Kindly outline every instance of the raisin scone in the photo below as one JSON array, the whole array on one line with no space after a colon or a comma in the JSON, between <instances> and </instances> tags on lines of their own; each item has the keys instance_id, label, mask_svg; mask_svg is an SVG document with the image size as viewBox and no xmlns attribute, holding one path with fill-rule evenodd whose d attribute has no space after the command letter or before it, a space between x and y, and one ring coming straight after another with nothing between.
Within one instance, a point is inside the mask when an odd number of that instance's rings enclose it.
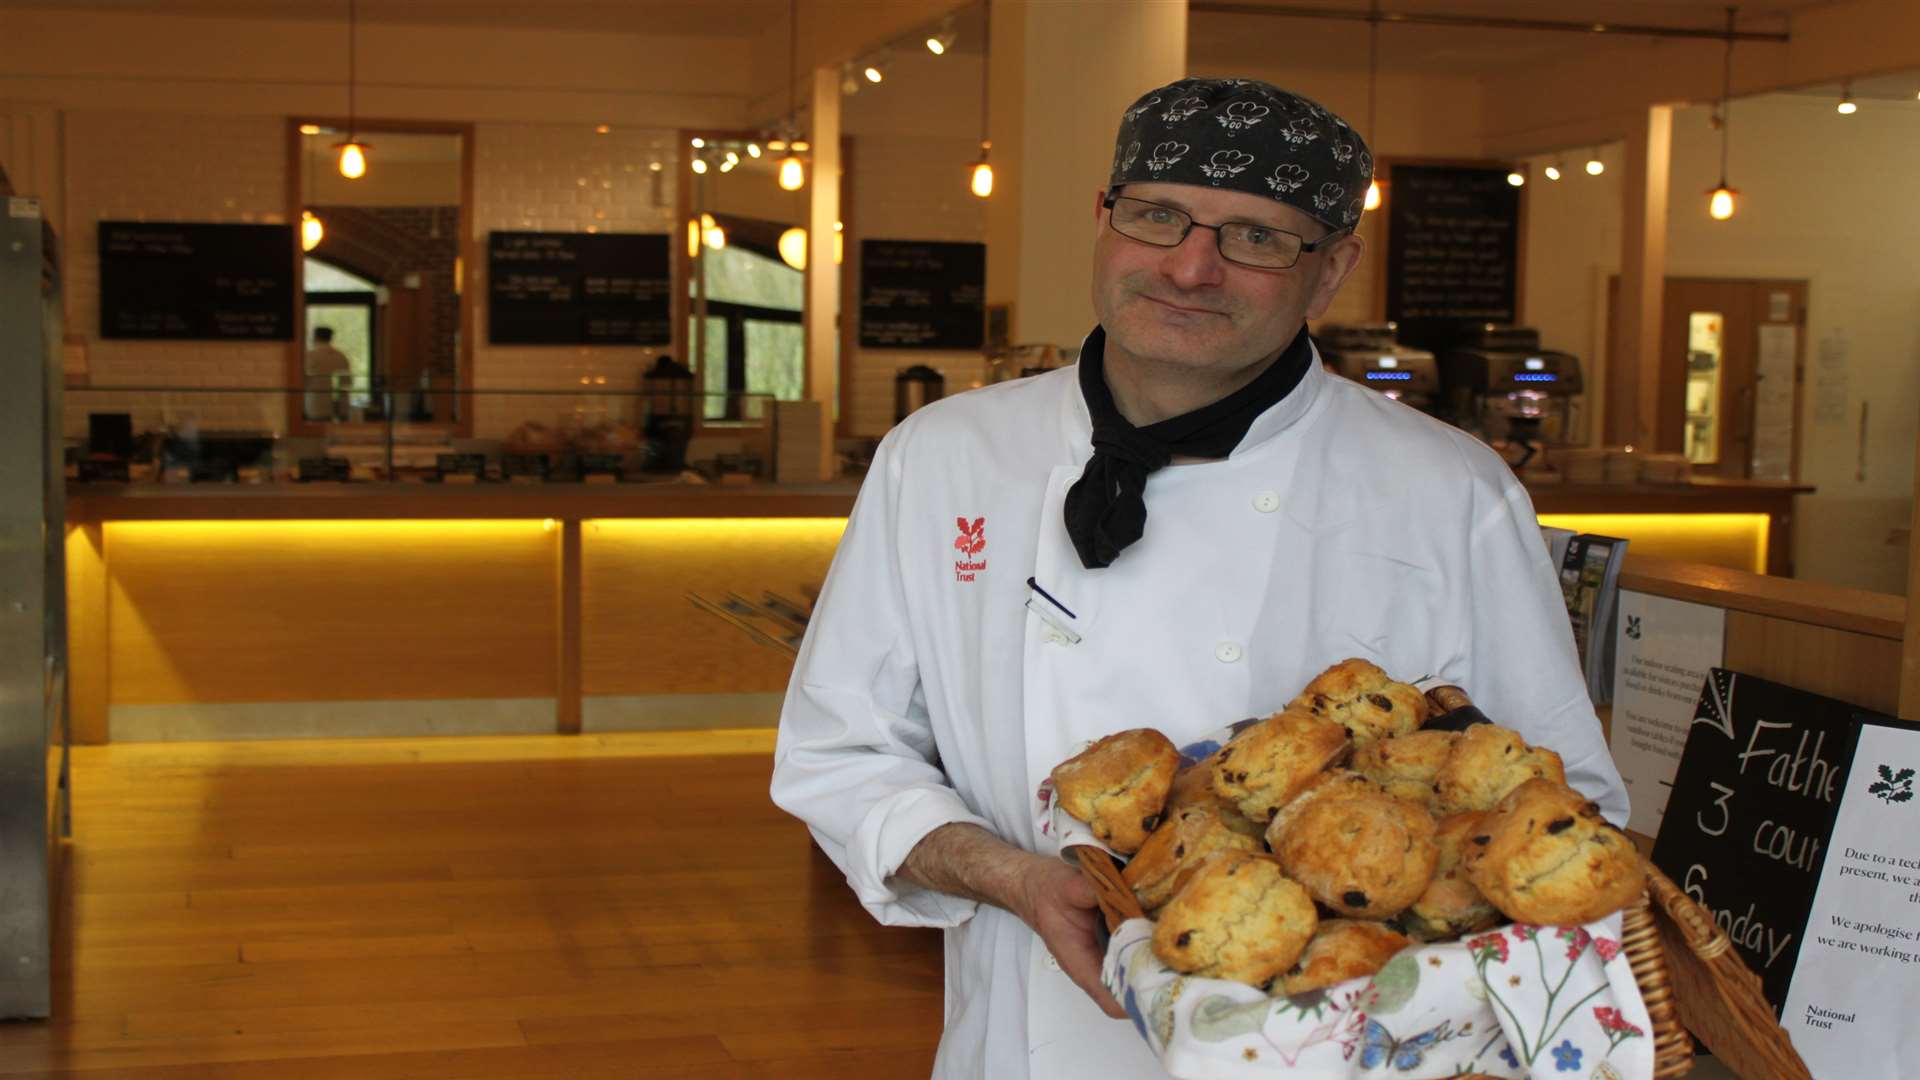
<instances>
[{"instance_id":1,"label":"raisin scone","mask_svg":"<svg viewBox=\"0 0 1920 1080\"><path fill-rule=\"evenodd\" d=\"M1298 995L1332 986L1350 979L1374 975L1397 953L1412 943L1410 939L1383 923L1348 919L1329 919L1321 922L1295 966L1282 977L1281 985L1286 995Z\"/></svg>"},{"instance_id":2,"label":"raisin scone","mask_svg":"<svg viewBox=\"0 0 1920 1080\"><path fill-rule=\"evenodd\" d=\"M1469 812L1443 817L1436 822L1438 857L1433 878L1421 896L1394 920L1396 925L1417 940L1428 942L1452 940L1490 927L1502 921L1501 913L1468 878L1462 863L1470 837L1483 834L1484 812Z\"/></svg>"},{"instance_id":3,"label":"raisin scone","mask_svg":"<svg viewBox=\"0 0 1920 1080\"><path fill-rule=\"evenodd\" d=\"M1628 906L1644 889L1645 872L1641 857L1629 839L1603 818L1597 806L1563 783L1537 778L1519 785L1479 825L1467 839L1463 862L1469 879L1504 915L1516 921L1548 926L1569 926L1592 922Z\"/></svg>"},{"instance_id":4,"label":"raisin scone","mask_svg":"<svg viewBox=\"0 0 1920 1080\"><path fill-rule=\"evenodd\" d=\"M1434 779L1432 805L1441 816L1464 812L1491 810L1511 791L1528 780L1543 778L1565 783L1564 763L1556 752L1527 744L1515 730L1491 724L1481 724L1463 731Z\"/></svg>"},{"instance_id":5,"label":"raisin scone","mask_svg":"<svg viewBox=\"0 0 1920 1080\"><path fill-rule=\"evenodd\" d=\"M1214 789L1233 802L1247 818L1264 826L1322 771L1345 760L1351 749L1350 735L1340 724L1291 707L1273 715L1240 735L1214 755Z\"/></svg>"},{"instance_id":6,"label":"raisin scone","mask_svg":"<svg viewBox=\"0 0 1920 1080\"><path fill-rule=\"evenodd\" d=\"M1301 885L1285 877L1278 860L1267 854L1238 852L1213 856L1159 913L1152 940L1153 953L1170 967L1185 974L1234 980L1267 990L1295 964L1317 927L1318 917L1312 900Z\"/></svg>"},{"instance_id":7,"label":"raisin scone","mask_svg":"<svg viewBox=\"0 0 1920 1080\"><path fill-rule=\"evenodd\" d=\"M1352 768L1381 785L1390 795L1431 806L1435 796L1433 785L1461 736L1456 731L1420 730L1405 735L1364 743L1355 750Z\"/></svg>"},{"instance_id":8,"label":"raisin scone","mask_svg":"<svg viewBox=\"0 0 1920 1080\"><path fill-rule=\"evenodd\" d=\"M1411 685L1395 681L1371 661L1352 657L1329 668L1313 679L1289 705L1339 723L1348 729L1356 745L1411 733L1421 727L1429 716L1429 707L1423 692Z\"/></svg>"},{"instance_id":9,"label":"raisin scone","mask_svg":"<svg viewBox=\"0 0 1920 1080\"><path fill-rule=\"evenodd\" d=\"M1214 772L1221 750L1185 768L1176 774L1163 811L1163 819L1182 811L1192 809L1203 810L1215 815L1227 826L1257 840L1264 835L1265 823L1255 822L1243 814L1235 801L1222 795L1214 786Z\"/></svg>"},{"instance_id":10,"label":"raisin scone","mask_svg":"<svg viewBox=\"0 0 1920 1080\"><path fill-rule=\"evenodd\" d=\"M1269 838L1288 875L1303 884L1315 900L1341 914L1358 919L1385 920L1409 907L1426 889L1438 859L1435 822L1423 806L1380 793L1344 792L1316 798L1291 816L1279 836Z\"/></svg>"},{"instance_id":11,"label":"raisin scone","mask_svg":"<svg viewBox=\"0 0 1920 1080\"><path fill-rule=\"evenodd\" d=\"M1260 850L1260 840L1232 827L1210 808L1189 807L1181 810L1168 810L1165 819L1123 869L1122 876L1145 910L1152 912L1171 900L1210 856L1228 851L1255 852Z\"/></svg>"},{"instance_id":12,"label":"raisin scone","mask_svg":"<svg viewBox=\"0 0 1920 1080\"><path fill-rule=\"evenodd\" d=\"M1088 824L1096 838L1119 853L1130 854L1138 850L1159 823L1169 789L1183 759L1168 737L1153 729L1133 729L1105 737L1081 753L1053 768L1051 775L1059 805L1072 816Z\"/></svg>"},{"instance_id":13,"label":"raisin scone","mask_svg":"<svg viewBox=\"0 0 1920 1080\"><path fill-rule=\"evenodd\" d=\"M1295 797L1282 807L1265 830L1264 837L1269 849L1277 851L1280 839L1295 818L1316 800L1357 794L1384 795L1384 788L1358 772L1344 768L1334 768L1318 774Z\"/></svg>"}]
</instances>

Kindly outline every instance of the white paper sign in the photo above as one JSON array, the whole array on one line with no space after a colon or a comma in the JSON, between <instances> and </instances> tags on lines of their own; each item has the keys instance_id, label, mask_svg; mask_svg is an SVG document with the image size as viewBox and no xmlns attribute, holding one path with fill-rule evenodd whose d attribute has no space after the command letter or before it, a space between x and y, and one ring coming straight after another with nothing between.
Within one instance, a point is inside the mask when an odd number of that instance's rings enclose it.
<instances>
[{"instance_id":1,"label":"white paper sign","mask_svg":"<svg viewBox=\"0 0 1920 1080\"><path fill-rule=\"evenodd\" d=\"M1622 590L1619 595L1610 749L1628 789L1631 806L1628 828L1648 836L1656 836L1701 690L1710 668L1723 665L1726 612L1721 608Z\"/></svg>"},{"instance_id":2,"label":"white paper sign","mask_svg":"<svg viewBox=\"0 0 1920 1080\"><path fill-rule=\"evenodd\" d=\"M1920 1025L1913 1022L1920 1005L1920 796L1920 730L1869 723L1862 726L1781 1021L1814 1077L1865 1080L1911 1076L1920 1054Z\"/></svg>"},{"instance_id":3,"label":"white paper sign","mask_svg":"<svg viewBox=\"0 0 1920 1080\"><path fill-rule=\"evenodd\" d=\"M1814 421L1821 424L1844 424L1847 419L1850 344L1842 331L1838 330L1820 341L1815 379Z\"/></svg>"},{"instance_id":4,"label":"white paper sign","mask_svg":"<svg viewBox=\"0 0 1920 1080\"><path fill-rule=\"evenodd\" d=\"M1795 420L1794 405L1796 355L1798 347L1798 327L1791 324L1763 324L1758 328L1757 385L1752 447L1751 476L1755 479L1787 481L1792 479L1792 455Z\"/></svg>"}]
</instances>

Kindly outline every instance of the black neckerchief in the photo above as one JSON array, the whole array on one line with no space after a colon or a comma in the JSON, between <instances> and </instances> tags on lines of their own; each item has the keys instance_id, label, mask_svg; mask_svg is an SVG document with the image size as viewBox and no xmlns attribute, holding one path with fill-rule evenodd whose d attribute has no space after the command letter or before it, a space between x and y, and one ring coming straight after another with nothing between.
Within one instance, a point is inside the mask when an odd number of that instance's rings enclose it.
<instances>
[{"instance_id":1,"label":"black neckerchief","mask_svg":"<svg viewBox=\"0 0 1920 1080\"><path fill-rule=\"evenodd\" d=\"M1096 326L1080 353L1078 379L1092 422L1093 455L1064 500L1066 528L1084 568L1105 568L1128 546L1142 537L1146 518L1144 491L1150 473L1167 465L1175 454L1214 459L1227 457L1242 440L1256 418L1288 395L1304 378L1312 361L1312 351L1305 328L1255 380L1227 397L1196 410L1143 427L1135 427L1119 413L1104 375L1104 329Z\"/></svg>"}]
</instances>

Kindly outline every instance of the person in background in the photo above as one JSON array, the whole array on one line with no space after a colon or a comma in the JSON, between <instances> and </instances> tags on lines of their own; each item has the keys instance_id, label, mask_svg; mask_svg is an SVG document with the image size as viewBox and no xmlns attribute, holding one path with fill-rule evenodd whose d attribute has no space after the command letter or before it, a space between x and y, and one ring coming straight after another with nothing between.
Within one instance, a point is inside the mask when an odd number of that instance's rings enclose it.
<instances>
[{"instance_id":1,"label":"person in background","mask_svg":"<svg viewBox=\"0 0 1920 1080\"><path fill-rule=\"evenodd\" d=\"M335 376L351 374L350 358L332 344L334 333L330 326L317 326L313 332L313 345L305 352L304 369L306 388L304 412L308 420L344 419L343 413L335 406L345 402L345 390Z\"/></svg>"},{"instance_id":2,"label":"person in background","mask_svg":"<svg viewBox=\"0 0 1920 1080\"><path fill-rule=\"evenodd\" d=\"M1145 94L1123 116L1107 186L1092 199L1094 327L1075 366L931 402L887 434L868 473L800 650L781 718L771 790L775 803L804 820L870 912L885 924L943 927L946 938L945 1028L934 1066L940 1080L1127 1080L1165 1075L1101 981L1093 891L1041 827L1040 782L1088 742L1126 728L1157 727L1180 746L1283 707L1315 674L1346 657L1364 657L1406 682L1430 676L1465 687L1488 715L1563 755L1569 780L1624 823L1627 797L1587 695L1563 602L1528 495L1497 455L1465 434L1322 368L1305 322L1323 315L1364 254L1356 229L1373 168L1368 146L1348 124L1318 104L1260 81L1188 78Z\"/></svg>"}]
</instances>

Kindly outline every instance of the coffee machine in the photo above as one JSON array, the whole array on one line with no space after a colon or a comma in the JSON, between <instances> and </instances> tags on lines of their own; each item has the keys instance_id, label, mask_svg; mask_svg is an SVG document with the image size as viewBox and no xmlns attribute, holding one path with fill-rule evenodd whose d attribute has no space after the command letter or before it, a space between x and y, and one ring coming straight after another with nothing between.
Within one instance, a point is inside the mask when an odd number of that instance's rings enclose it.
<instances>
[{"instance_id":1,"label":"coffee machine","mask_svg":"<svg viewBox=\"0 0 1920 1080\"><path fill-rule=\"evenodd\" d=\"M1484 323L1465 343L1440 353L1441 417L1492 444L1504 443L1524 448L1516 469L1542 447L1586 445L1587 437L1580 359L1566 352L1541 348L1537 329Z\"/></svg>"},{"instance_id":2,"label":"coffee machine","mask_svg":"<svg viewBox=\"0 0 1920 1080\"><path fill-rule=\"evenodd\" d=\"M1435 354L1397 342L1397 324L1390 322L1375 324L1327 324L1312 335L1325 364L1335 372L1422 411L1433 413L1441 386Z\"/></svg>"}]
</instances>

